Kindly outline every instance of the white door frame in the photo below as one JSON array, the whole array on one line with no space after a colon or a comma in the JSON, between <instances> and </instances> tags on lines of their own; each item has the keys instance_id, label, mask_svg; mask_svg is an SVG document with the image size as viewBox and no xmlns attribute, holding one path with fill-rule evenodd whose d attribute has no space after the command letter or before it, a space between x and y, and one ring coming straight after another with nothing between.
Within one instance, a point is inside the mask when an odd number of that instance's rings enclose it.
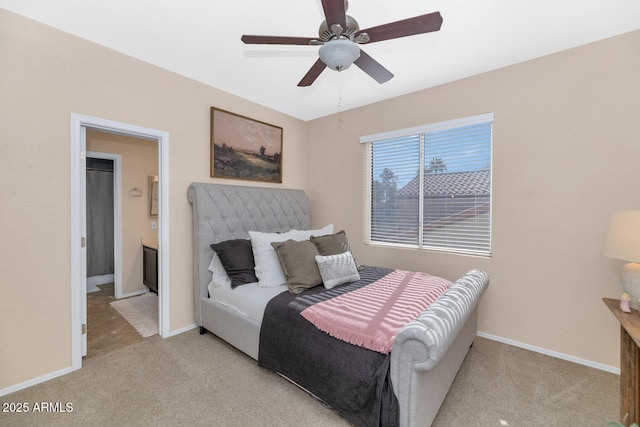
<instances>
[{"instance_id":1,"label":"white door frame","mask_svg":"<svg viewBox=\"0 0 640 427\"><path fill-rule=\"evenodd\" d=\"M72 371L82 368L83 340L86 344L86 334L82 334L82 325L86 320L83 316L83 301L85 301L84 313L86 318L86 248L81 244L86 237L86 195L85 190L86 168L86 128L133 137L158 141L159 209L158 221L159 225L159 245L158 249L159 265L158 273L159 297L159 333L162 338L170 337L170 331L169 230L169 133L167 132L75 113L71 113L71 287L71 331Z\"/></svg>"},{"instance_id":2,"label":"white door frame","mask_svg":"<svg viewBox=\"0 0 640 427\"><path fill-rule=\"evenodd\" d=\"M116 299L122 298L122 203L122 162L122 156L118 154L91 151L87 151L86 157L90 158L105 159L113 161L113 191L114 223L113 238L114 244L114 295Z\"/></svg>"}]
</instances>

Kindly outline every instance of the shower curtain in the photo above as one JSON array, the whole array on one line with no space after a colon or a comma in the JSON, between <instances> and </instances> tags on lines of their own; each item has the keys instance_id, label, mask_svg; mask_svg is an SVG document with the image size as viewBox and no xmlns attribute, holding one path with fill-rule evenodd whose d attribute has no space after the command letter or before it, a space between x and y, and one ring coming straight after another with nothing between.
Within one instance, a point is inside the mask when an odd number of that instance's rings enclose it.
<instances>
[{"instance_id":1,"label":"shower curtain","mask_svg":"<svg viewBox=\"0 0 640 427\"><path fill-rule=\"evenodd\" d=\"M114 179L112 171L105 170L86 169L86 206L87 212L86 216L87 246L87 277L106 275L114 273L114 207L113 203Z\"/></svg>"}]
</instances>

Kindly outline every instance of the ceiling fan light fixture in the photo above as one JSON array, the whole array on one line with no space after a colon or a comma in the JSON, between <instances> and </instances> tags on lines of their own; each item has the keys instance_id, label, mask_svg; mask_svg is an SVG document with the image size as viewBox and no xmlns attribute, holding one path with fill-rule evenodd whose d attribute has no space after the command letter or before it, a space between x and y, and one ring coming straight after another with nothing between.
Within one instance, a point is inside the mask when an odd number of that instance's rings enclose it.
<instances>
[{"instance_id":1,"label":"ceiling fan light fixture","mask_svg":"<svg viewBox=\"0 0 640 427\"><path fill-rule=\"evenodd\" d=\"M360 54L360 47L354 42L347 39L336 39L328 42L321 46L319 50L320 59L330 68L339 71L349 68L353 62L359 58Z\"/></svg>"}]
</instances>

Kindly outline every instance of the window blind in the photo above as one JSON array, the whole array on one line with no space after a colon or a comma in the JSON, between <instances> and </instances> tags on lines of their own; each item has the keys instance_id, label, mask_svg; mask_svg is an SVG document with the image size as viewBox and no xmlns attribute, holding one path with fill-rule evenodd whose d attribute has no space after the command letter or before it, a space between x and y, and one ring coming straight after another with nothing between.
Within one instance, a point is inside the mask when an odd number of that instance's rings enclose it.
<instances>
[{"instance_id":1,"label":"window blind","mask_svg":"<svg viewBox=\"0 0 640 427\"><path fill-rule=\"evenodd\" d=\"M360 138L364 145L365 183L365 234L369 243L398 245L471 254L491 255L491 146L493 113Z\"/></svg>"}]
</instances>

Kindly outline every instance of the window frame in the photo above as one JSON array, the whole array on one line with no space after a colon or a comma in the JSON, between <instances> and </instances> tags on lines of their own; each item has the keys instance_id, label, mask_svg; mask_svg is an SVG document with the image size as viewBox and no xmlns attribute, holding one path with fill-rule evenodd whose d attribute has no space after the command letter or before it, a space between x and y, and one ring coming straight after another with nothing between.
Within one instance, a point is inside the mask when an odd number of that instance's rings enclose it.
<instances>
[{"instance_id":1,"label":"window frame","mask_svg":"<svg viewBox=\"0 0 640 427\"><path fill-rule=\"evenodd\" d=\"M365 244L376 246L405 248L483 257L491 258L493 250L492 241L493 221L493 133L494 113L491 112L467 117L443 121L407 128L367 135L360 137L360 142L363 146L363 183L365 191L363 193L364 214L363 231ZM490 164L489 173L489 201L488 250L467 250L460 248L450 248L441 246L425 244L423 240L423 230L419 230L419 236L416 244L393 242L387 242L372 240L372 222L373 183L374 179L372 170L373 152L372 147L375 142L380 142L392 139L407 137L411 135L420 134L419 188L419 229L424 228L424 177L425 171L424 150L424 134L455 129L467 126L486 124L490 124L489 160Z\"/></svg>"}]
</instances>

